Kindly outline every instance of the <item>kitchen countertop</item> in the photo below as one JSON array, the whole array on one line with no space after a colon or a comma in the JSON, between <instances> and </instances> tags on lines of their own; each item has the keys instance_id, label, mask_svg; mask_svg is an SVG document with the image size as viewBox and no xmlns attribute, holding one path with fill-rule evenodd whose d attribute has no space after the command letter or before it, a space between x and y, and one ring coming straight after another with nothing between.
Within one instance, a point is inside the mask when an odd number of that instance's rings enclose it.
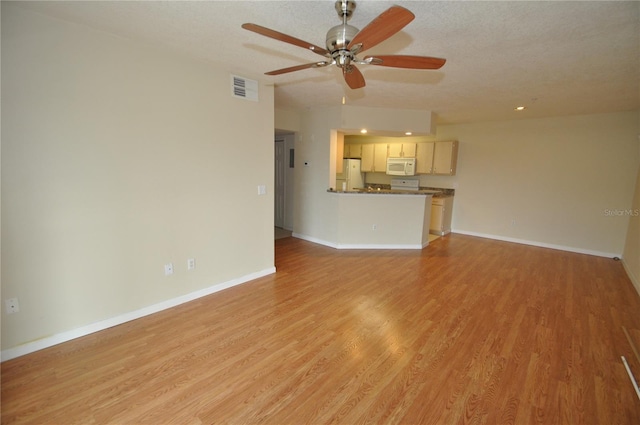
<instances>
[{"instance_id":1,"label":"kitchen countertop","mask_svg":"<svg viewBox=\"0 0 640 425\"><path fill-rule=\"evenodd\" d=\"M371 188L369 189L356 189L343 191L341 190L328 189L327 191L331 193L361 194L374 195L402 194L403 195L437 195L443 192L439 190L426 189L422 190L397 190L377 188Z\"/></svg>"},{"instance_id":2,"label":"kitchen countertop","mask_svg":"<svg viewBox=\"0 0 640 425\"><path fill-rule=\"evenodd\" d=\"M446 188L426 187L421 186L418 191L412 190L392 190L390 184L381 184L367 183L366 188L347 191L328 189L328 192L335 193L367 194L405 194L426 195L431 194L434 198L451 197L455 196L455 189Z\"/></svg>"}]
</instances>

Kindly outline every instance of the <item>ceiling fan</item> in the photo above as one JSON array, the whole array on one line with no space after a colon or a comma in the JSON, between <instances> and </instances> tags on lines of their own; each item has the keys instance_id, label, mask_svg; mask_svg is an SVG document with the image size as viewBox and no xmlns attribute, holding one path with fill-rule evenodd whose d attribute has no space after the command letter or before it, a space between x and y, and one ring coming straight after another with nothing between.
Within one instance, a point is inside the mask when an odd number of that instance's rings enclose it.
<instances>
[{"instance_id":1,"label":"ceiling fan","mask_svg":"<svg viewBox=\"0 0 640 425\"><path fill-rule=\"evenodd\" d=\"M403 7L395 5L386 10L361 30L347 23L355 10L356 4L354 0L337 0L334 5L338 15L343 21L341 25L333 26L326 34L326 49L307 42L265 27L250 23L243 24L241 28L281 41L307 49L319 55L324 56L325 60L276 70L264 73L268 75L278 75L310 68L324 67L334 64L341 69L347 85L352 89L357 89L365 86L365 81L363 75L355 65L373 65L400 68L417 69L440 69L447 60L440 58L404 55L383 55L369 56L359 59L356 55L380 43L398 32L414 19L415 15Z\"/></svg>"}]
</instances>

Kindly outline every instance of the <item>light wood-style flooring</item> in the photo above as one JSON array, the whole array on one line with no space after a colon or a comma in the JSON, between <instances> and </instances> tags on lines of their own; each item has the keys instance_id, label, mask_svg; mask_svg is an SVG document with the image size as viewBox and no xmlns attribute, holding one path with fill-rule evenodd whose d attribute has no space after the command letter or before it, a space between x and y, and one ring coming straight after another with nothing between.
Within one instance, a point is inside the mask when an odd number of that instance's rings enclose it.
<instances>
[{"instance_id":1,"label":"light wood-style flooring","mask_svg":"<svg viewBox=\"0 0 640 425\"><path fill-rule=\"evenodd\" d=\"M138 320L2 363L2 423L85 424L436 424L640 424L640 404L621 360L623 354L638 378L640 367L622 327L640 348L640 298L617 260L451 234L434 241L425 250L335 250L291 237L275 241L277 273Z\"/></svg>"}]
</instances>

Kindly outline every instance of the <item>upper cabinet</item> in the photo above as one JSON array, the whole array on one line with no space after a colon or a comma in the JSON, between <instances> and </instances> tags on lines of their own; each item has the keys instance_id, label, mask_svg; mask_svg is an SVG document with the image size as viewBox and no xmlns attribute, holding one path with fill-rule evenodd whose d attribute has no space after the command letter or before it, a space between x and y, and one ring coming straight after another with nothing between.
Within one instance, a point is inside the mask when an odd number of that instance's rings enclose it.
<instances>
[{"instance_id":1,"label":"upper cabinet","mask_svg":"<svg viewBox=\"0 0 640 425\"><path fill-rule=\"evenodd\" d=\"M433 168L434 142L424 142L417 144L416 157L416 174L432 174Z\"/></svg>"},{"instance_id":2,"label":"upper cabinet","mask_svg":"<svg viewBox=\"0 0 640 425\"><path fill-rule=\"evenodd\" d=\"M362 144L356 143L353 143L349 144L345 144L344 147L343 157L346 158L354 159L358 159L362 158Z\"/></svg>"},{"instance_id":3,"label":"upper cabinet","mask_svg":"<svg viewBox=\"0 0 640 425\"><path fill-rule=\"evenodd\" d=\"M456 171L458 147L458 141L439 141L437 142L425 142L417 144L416 161L416 174L422 174L445 175L455 175Z\"/></svg>"},{"instance_id":4,"label":"upper cabinet","mask_svg":"<svg viewBox=\"0 0 640 425\"><path fill-rule=\"evenodd\" d=\"M445 141L441 142L435 142L434 146L433 163L433 167L432 174L437 175L455 175L456 173L457 158L458 152L458 141Z\"/></svg>"},{"instance_id":5,"label":"upper cabinet","mask_svg":"<svg viewBox=\"0 0 640 425\"><path fill-rule=\"evenodd\" d=\"M446 141L387 143L376 142L366 143L344 143L343 158L360 158L362 172L375 172L382 173L386 172L386 158L416 158L416 174L445 175L456 175L458 148L458 141Z\"/></svg>"},{"instance_id":6,"label":"upper cabinet","mask_svg":"<svg viewBox=\"0 0 640 425\"><path fill-rule=\"evenodd\" d=\"M392 143L388 145L388 158L394 158L403 157L412 158L416 156L416 143Z\"/></svg>"},{"instance_id":7,"label":"upper cabinet","mask_svg":"<svg viewBox=\"0 0 640 425\"><path fill-rule=\"evenodd\" d=\"M379 172L386 172L386 165L388 154L388 149L387 145L383 144L375 144L374 151L374 171Z\"/></svg>"},{"instance_id":8,"label":"upper cabinet","mask_svg":"<svg viewBox=\"0 0 640 425\"><path fill-rule=\"evenodd\" d=\"M379 144L362 144L361 153L362 153L361 160L361 172L386 172L387 144Z\"/></svg>"}]
</instances>

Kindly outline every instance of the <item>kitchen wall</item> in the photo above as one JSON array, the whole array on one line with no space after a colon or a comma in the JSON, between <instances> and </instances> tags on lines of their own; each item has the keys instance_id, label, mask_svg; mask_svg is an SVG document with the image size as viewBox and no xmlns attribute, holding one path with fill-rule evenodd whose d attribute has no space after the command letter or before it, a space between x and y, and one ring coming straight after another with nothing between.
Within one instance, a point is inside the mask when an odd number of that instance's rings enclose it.
<instances>
[{"instance_id":1,"label":"kitchen wall","mask_svg":"<svg viewBox=\"0 0 640 425\"><path fill-rule=\"evenodd\" d=\"M20 312L2 316L2 355L4 359L128 320L274 271L273 218L273 87L260 83L258 103L231 97L229 71L164 51L157 51L99 31L25 11L9 1L2 4L2 299L18 297ZM164 263L173 262L174 275L164 276ZM196 270L186 272L187 258L196 258ZM245 172L238 172L237 162L224 159L242 157ZM267 195L257 196L257 185L267 185Z\"/></svg>"},{"instance_id":2,"label":"kitchen wall","mask_svg":"<svg viewBox=\"0 0 640 425\"><path fill-rule=\"evenodd\" d=\"M420 176L421 185L456 188L452 227L456 232L605 256L623 256L630 216L616 215L615 211L631 208L640 158L638 150L638 111L619 113L438 126L436 136L431 140L459 140L458 172L456 176L446 177ZM321 204L325 196L323 182L329 181L328 164L309 170L299 176L300 190L296 192L306 201L295 204L306 211L295 225L294 231L311 238L321 234L326 214L316 214L306 205ZM328 136L319 141L316 134L322 127L319 110L304 112L317 121L315 146L308 159L322 163L329 161L330 143ZM308 130L302 128L300 138L309 138ZM319 182L313 186L306 186L310 181Z\"/></svg>"}]
</instances>

